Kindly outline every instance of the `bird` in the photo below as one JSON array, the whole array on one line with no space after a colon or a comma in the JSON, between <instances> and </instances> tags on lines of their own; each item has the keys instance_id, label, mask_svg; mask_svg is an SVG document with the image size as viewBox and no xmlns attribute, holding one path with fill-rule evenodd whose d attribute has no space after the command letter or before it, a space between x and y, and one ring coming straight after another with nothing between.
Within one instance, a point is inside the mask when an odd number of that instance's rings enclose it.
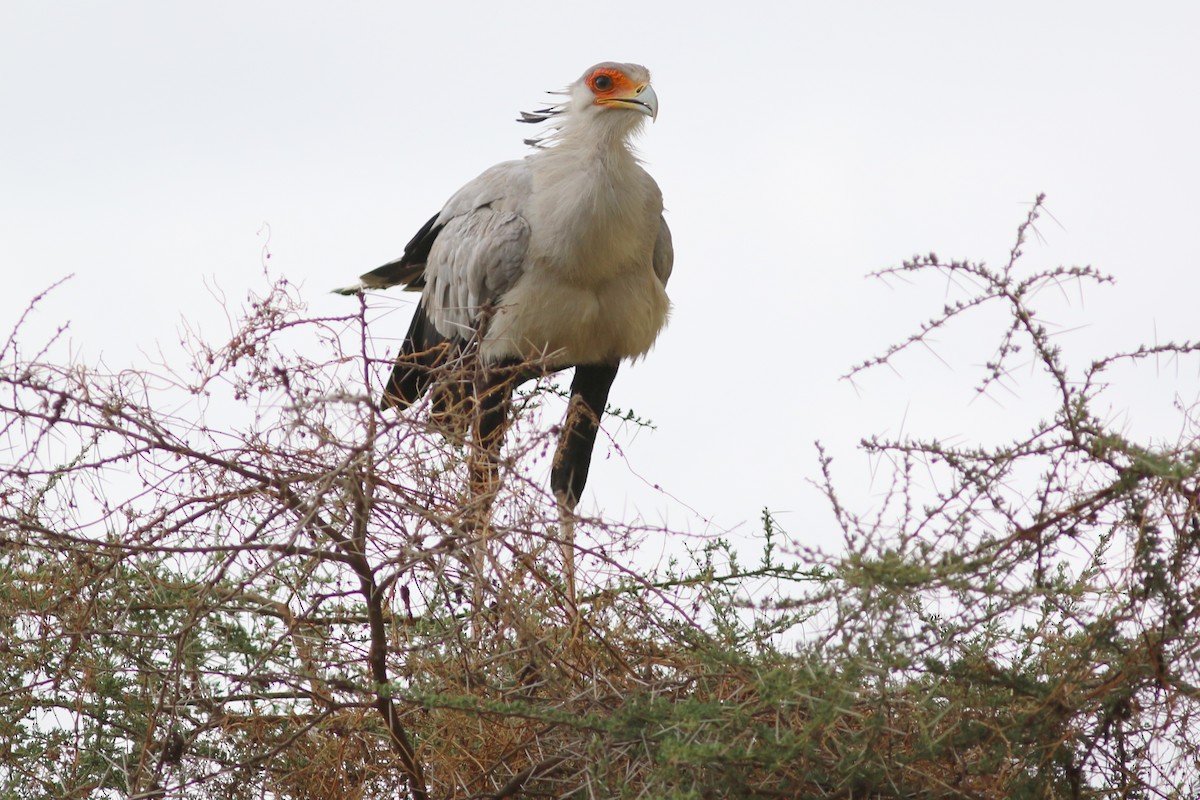
<instances>
[{"instance_id":1,"label":"bird","mask_svg":"<svg viewBox=\"0 0 1200 800\"><path fill-rule=\"evenodd\" d=\"M511 410L512 391L524 380L574 367L566 416L551 467L550 487L559 507L573 595L573 519L587 479L601 418L621 362L643 358L667 323L671 304L665 290L674 261L672 237L664 215L662 193L633 150L632 140L647 120L656 120L660 105L647 68L634 63L603 62L592 66L558 95L563 100L521 115L518 122L548 124L548 130L524 142L535 150L525 158L498 163L465 185L415 233L398 258L360 276L358 284L336 291L345 294L397 286L422 293L382 395L381 408L407 409L428 395L434 416L457 418L460 432L471 415L470 437L494 469Z\"/></svg>"}]
</instances>

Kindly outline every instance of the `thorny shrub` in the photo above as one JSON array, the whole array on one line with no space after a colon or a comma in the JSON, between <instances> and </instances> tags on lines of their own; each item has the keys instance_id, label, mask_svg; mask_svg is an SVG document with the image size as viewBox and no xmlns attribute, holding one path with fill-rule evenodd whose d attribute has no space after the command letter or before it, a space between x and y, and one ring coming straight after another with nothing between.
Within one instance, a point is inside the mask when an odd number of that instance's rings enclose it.
<instances>
[{"instance_id":1,"label":"thorny shrub","mask_svg":"<svg viewBox=\"0 0 1200 800\"><path fill-rule=\"evenodd\" d=\"M933 439L864 440L893 476L886 502L869 513L843 507L827 456L817 462L845 547L826 553L806 547L764 512L762 561L747 565L719 538L658 573L635 568L634 551L646 537L670 534L603 519L580 520L577 608L564 592L556 515L539 479L555 430L538 416L548 385L523 395L504 456L504 484L486 528L468 522L464 445L442 440L419 413L383 416L372 402L380 370L363 305L343 318L311 318L286 280L249 302L224 344L187 336L185 365L106 374L82 364L56 362L54 340L27 354L20 324L0 353L0 792L11 798L101 798L904 797L1192 797L1200 788L1197 442L1193 436L1169 446L1130 442L1093 413L1105 369L1158 354L1194 356L1197 345L1160 344L1073 367L1030 304L1044 287L1108 280L1088 267L1020 273L1021 248L1042 208L1038 198L1003 269L921 256L884 275L948 275L971 290L901 343L851 373L877 366L982 306L1003 306L1008 317L981 388L1005 379L1015 352L1031 354L1058 400L1043 424L1003 446L951 446ZM773 602L747 607L743 587L766 585Z\"/></svg>"}]
</instances>

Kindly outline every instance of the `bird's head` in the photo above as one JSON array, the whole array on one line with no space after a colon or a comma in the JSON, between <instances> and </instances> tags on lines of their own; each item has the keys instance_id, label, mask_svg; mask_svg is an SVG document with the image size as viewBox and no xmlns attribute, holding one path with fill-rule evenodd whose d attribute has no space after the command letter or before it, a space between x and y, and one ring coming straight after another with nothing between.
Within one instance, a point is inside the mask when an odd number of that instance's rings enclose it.
<instances>
[{"instance_id":1,"label":"bird's head","mask_svg":"<svg viewBox=\"0 0 1200 800\"><path fill-rule=\"evenodd\" d=\"M556 131L574 128L584 128L597 132L604 131L623 138L640 126L646 117L657 118L658 99L651 85L649 71L641 65L627 63L603 62L591 67L562 93L569 97L565 102L533 112L522 112L521 122L538 122L555 119ZM535 145L557 137L552 135L526 141Z\"/></svg>"},{"instance_id":2,"label":"bird's head","mask_svg":"<svg viewBox=\"0 0 1200 800\"><path fill-rule=\"evenodd\" d=\"M581 112L590 107L602 111L630 111L656 118L658 107L657 97L650 83L650 72L641 65L606 62L591 67L570 88L572 110Z\"/></svg>"}]
</instances>

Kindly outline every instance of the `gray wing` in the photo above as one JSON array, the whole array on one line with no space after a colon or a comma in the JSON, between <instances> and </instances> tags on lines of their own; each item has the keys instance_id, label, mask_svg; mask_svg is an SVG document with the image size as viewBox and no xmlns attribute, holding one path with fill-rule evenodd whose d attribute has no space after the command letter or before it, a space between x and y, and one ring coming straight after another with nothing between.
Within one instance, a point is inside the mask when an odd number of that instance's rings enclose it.
<instances>
[{"instance_id":1,"label":"gray wing","mask_svg":"<svg viewBox=\"0 0 1200 800\"><path fill-rule=\"evenodd\" d=\"M466 185L449 200L435 222L440 231L430 247L423 274L424 289L421 304L430 323L443 337L468 341L477 331L483 312L513 286L523 271L529 243L529 227L524 214L531 189L531 178L525 161L511 161L494 166Z\"/></svg>"},{"instance_id":2,"label":"gray wing","mask_svg":"<svg viewBox=\"0 0 1200 800\"><path fill-rule=\"evenodd\" d=\"M486 310L514 285L524 269L530 233L525 217L515 211L498 209L493 205L484 205L449 219L432 247L425 267L422 305L431 324L445 337L469 340L479 328Z\"/></svg>"},{"instance_id":3,"label":"gray wing","mask_svg":"<svg viewBox=\"0 0 1200 800\"><path fill-rule=\"evenodd\" d=\"M532 183L525 161L511 161L494 166L460 189L435 217L431 218L407 244L403 256L361 276L359 284L334 291L349 295L367 289L402 285L405 289L423 291L419 312L436 331L447 339L469 340L478 326L483 310L510 289L522 273L529 242L529 229L524 214Z\"/></svg>"},{"instance_id":4,"label":"gray wing","mask_svg":"<svg viewBox=\"0 0 1200 800\"><path fill-rule=\"evenodd\" d=\"M456 355L476 335L486 310L515 284L524 269L530 232L524 215L532 183L525 161L511 161L494 166L459 190L408 242L401 257L361 276L358 284L333 291L354 295L366 289L396 286L423 291L385 388L381 406L404 408L416 402L429 389L437 367Z\"/></svg>"},{"instance_id":5,"label":"gray wing","mask_svg":"<svg viewBox=\"0 0 1200 800\"><path fill-rule=\"evenodd\" d=\"M656 239L653 254L653 268L661 283L665 287L672 271L674 254L671 234L665 218L660 218L661 222Z\"/></svg>"}]
</instances>

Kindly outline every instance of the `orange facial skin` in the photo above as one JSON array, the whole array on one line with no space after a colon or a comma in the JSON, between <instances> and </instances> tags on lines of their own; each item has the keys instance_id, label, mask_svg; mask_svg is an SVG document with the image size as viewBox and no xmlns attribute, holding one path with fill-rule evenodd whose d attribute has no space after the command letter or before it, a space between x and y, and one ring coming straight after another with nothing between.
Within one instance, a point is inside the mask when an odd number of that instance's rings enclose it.
<instances>
[{"instance_id":1,"label":"orange facial skin","mask_svg":"<svg viewBox=\"0 0 1200 800\"><path fill-rule=\"evenodd\" d=\"M651 104L639 99L649 86L649 79L635 80L623 71L612 67L602 67L595 70L584 81L595 97L593 104L603 106L614 106L630 108L653 116L657 109Z\"/></svg>"}]
</instances>

